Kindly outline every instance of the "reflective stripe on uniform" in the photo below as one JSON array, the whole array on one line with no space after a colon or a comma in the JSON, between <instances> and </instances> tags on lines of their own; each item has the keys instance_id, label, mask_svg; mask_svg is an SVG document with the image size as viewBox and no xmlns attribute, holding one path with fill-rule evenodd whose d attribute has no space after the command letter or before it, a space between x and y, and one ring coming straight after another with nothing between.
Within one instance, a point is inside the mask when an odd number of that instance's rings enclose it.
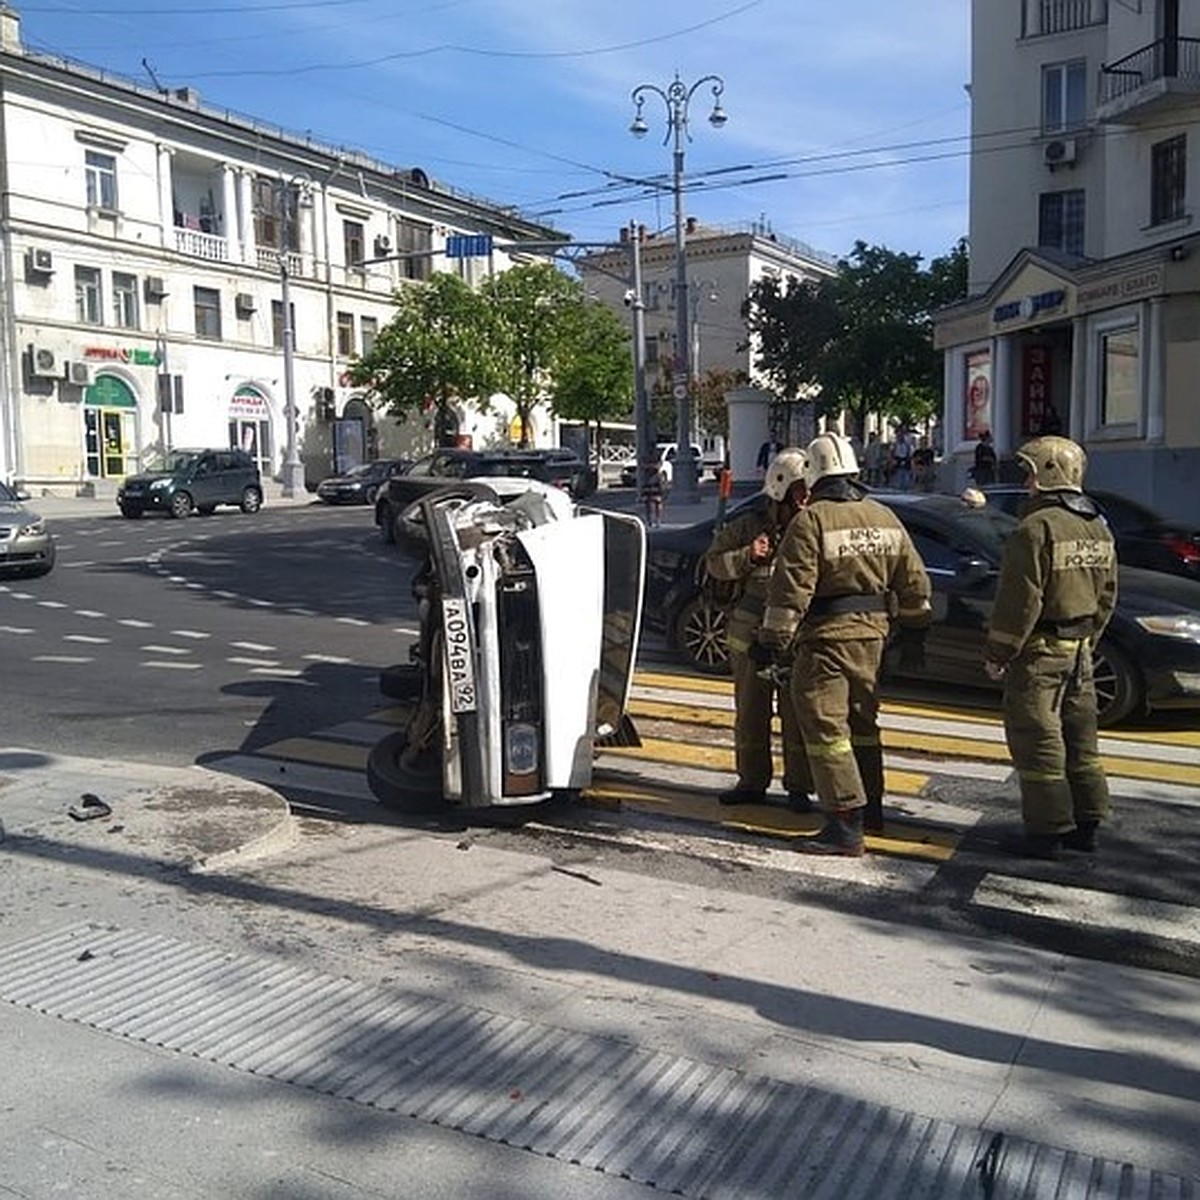
<instances>
[{"instance_id":1,"label":"reflective stripe on uniform","mask_svg":"<svg viewBox=\"0 0 1200 1200\"><path fill-rule=\"evenodd\" d=\"M1043 772L1018 769L1018 775L1020 779L1032 783L1054 783L1063 781L1066 777L1063 772Z\"/></svg>"},{"instance_id":2,"label":"reflective stripe on uniform","mask_svg":"<svg viewBox=\"0 0 1200 1200\"><path fill-rule=\"evenodd\" d=\"M790 641L799 623L796 609L784 608L769 605L765 610L762 623L762 630L774 636L771 640L779 640L781 634L784 644Z\"/></svg>"},{"instance_id":3,"label":"reflective stripe on uniform","mask_svg":"<svg viewBox=\"0 0 1200 1200\"><path fill-rule=\"evenodd\" d=\"M851 738L840 738L828 743L817 743L805 742L805 748L810 758L832 758L844 756L851 756L853 752Z\"/></svg>"}]
</instances>

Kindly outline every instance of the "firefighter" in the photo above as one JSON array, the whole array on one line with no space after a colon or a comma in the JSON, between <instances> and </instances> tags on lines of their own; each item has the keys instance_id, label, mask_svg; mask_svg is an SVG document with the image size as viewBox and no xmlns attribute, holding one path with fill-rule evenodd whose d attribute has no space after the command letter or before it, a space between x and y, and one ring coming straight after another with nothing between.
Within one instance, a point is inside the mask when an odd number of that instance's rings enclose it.
<instances>
[{"instance_id":1,"label":"firefighter","mask_svg":"<svg viewBox=\"0 0 1200 1200\"><path fill-rule=\"evenodd\" d=\"M791 680L793 701L825 821L820 833L799 843L806 852L860 857L864 850L864 824L869 833L882 830L883 759L878 726L878 680L885 641L895 618L903 627L921 631L931 618L931 586L921 560L899 519L885 506L869 498L856 481L858 466L850 441L836 434L817 436L807 448L808 504L789 525L775 560L760 637L766 652L795 650Z\"/></svg>"},{"instance_id":2,"label":"firefighter","mask_svg":"<svg viewBox=\"0 0 1200 1200\"><path fill-rule=\"evenodd\" d=\"M1061 436L1044 436L1024 444L1015 459L1026 473L1030 497L1023 507L1020 523L1005 545L985 653L985 670L990 678L1004 681L1003 708L1007 743L1018 776L1025 836L1021 851L1036 858L1055 858L1062 848L1094 853L1098 827L1110 813L1109 788L1099 754L1097 708L1091 652L1111 617L1117 594L1117 560L1113 536L1095 503L1082 492L1087 456L1078 444Z\"/></svg>"},{"instance_id":3,"label":"firefighter","mask_svg":"<svg viewBox=\"0 0 1200 1200\"><path fill-rule=\"evenodd\" d=\"M726 635L734 684L734 726L737 784L717 797L723 806L763 802L773 775L772 740L772 715L778 709L782 734L784 779L790 807L798 811L810 811L813 785L786 684L771 671L763 671L749 655L761 623L772 561L785 528L804 502L806 455L798 448L784 448L767 464L762 491L768 499L762 508L744 514L718 529L705 558L705 570L718 587L729 584L733 590L726 616Z\"/></svg>"}]
</instances>

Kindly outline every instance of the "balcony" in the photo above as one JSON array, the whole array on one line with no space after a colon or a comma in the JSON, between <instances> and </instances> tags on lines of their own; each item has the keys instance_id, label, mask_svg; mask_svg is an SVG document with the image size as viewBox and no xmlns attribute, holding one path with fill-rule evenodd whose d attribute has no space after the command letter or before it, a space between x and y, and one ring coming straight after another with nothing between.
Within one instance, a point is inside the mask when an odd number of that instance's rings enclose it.
<instances>
[{"instance_id":1,"label":"balcony","mask_svg":"<svg viewBox=\"0 0 1200 1200\"><path fill-rule=\"evenodd\" d=\"M1097 116L1100 121L1121 120L1128 123L1159 115L1170 110L1195 105L1200 97L1200 39L1178 37L1160 39L1119 60L1101 67Z\"/></svg>"},{"instance_id":2,"label":"balcony","mask_svg":"<svg viewBox=\"0 0 1200 1200\"><path fill-rule=\"evenodd\" d=\"M212 261L227 261L229 257L227 240L222 236L206 233L198 229L177 226L175 228L175 249L183 254Z\"/></svg>"},{"instance_id":3,"label":"balcony","mask_svg":"<svg viewBox=\"0 0 1200 1200\"><path fill-rule=\"evenodd\" d=\"M1104 24L1107 19L1107 0L1026 0L1024 7L1024 37L1034 37L1062 33Z\"/></svg>"}]
</instances>

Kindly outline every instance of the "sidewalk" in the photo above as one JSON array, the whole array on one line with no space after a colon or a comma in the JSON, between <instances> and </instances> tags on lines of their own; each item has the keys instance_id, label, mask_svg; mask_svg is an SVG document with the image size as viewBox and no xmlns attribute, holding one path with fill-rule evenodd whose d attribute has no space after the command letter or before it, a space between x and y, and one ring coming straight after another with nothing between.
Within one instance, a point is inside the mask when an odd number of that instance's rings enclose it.
<instances>
[{"instance_id":1,"label":"sidewalk","mask_svg":"<svg viewBox=\"0 0 1200 1200\"><path fill-rule=\"evenodd\" d=\"M106 517L119 518L120 514L114 496L87 496L43 495L31 490L31 498L26 503L30 509L50 521L62 518L95 517ZM321 503L313 492L306 491L291 498L283 497L280 483L274 480L266 480L263 484L263 507L268 510L284 507L302 507ZM231 509L217 511L236 511Z\"/></svg>"},{"instance_id":2,"label":"sidewalk","mask_svg":"<svg viewBox=\"0 0 1200 1200\"><path fill-rule=\"evenodd\" d=\"M167 771L11 751L0 752L0 811L13 864L52 863L103 871L115 890L129 874L158 879L165 864L189 870L211 896L252 904L261 940L298 947L286 967L237 948L237 925L186 927L161 907L105 910L98 884L88 926L42 910L33 930L0 911L0 992L5 1000L124 1038L150 1039L165 1052L284 1082L399 1114L688 1196L938 1196L1191 1197L1200 1183L1195 1117L1200 1096L1200 985L1197 981L1052 954L996 939L949 935L738 891L621 871L579 854L568 869L540 854L534 837L525 853L489 846L486 832L451 833L367 822L291 844L292 822L274 792L197 769ZM188 997L183 1010L113 1004L113 988L149 988ZM341 1168L354 1196L380 1155L403 1153L387 1138ZM111 817L75 823L65 811L87 790L112 806ZM281 1026L268 977L284 968L289 979L281 995L305 997Z\"/></svg>"}]
</instances>

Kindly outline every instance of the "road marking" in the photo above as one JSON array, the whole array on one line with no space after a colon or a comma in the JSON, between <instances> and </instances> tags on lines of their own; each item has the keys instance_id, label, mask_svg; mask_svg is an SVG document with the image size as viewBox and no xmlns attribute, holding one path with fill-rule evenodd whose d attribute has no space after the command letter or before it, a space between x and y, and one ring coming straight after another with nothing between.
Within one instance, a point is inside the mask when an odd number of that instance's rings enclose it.
<instances>
[{"instance_id":1,"label":"road marking","mask_svg":"<svg viewBox=\"0 0 1200 1200\"><path fill-rule=\"evenodd\" d=\"M73 656L61 655L36 655L31 657L31 661L39 662L74 665L91 663L95 661L94 657Z\"/></svg>"},{"instance_id":2,"label":"road marking","mask_svg":"<svg viewBox=\"0 0 1200 1200\"><path fill-rule=\"evenodd\" d=\"M94 610L89 610L75 609L74 615L90 619L107 619L108 614Z\"/></svg>"},{"instance_id":3,"label":"road marking","mask_svg":"<svg viewBox=\"0 0 1200 1200\"><path fill-rule=\"evenodd\" d=\"M118 624L131 628L140 629L150 629L155 627L153 622L132 618L119 619Z\"/></svg>"},{"instance_id":4,"label":"road marking","mask_svg":"<svg viewBox=\"0 0 1200 1200\"><path fill-rule=\"evenodd\" d=\"M193 653L189 648L154 644L148 644L139 648L144 652L149 653L173 655L185 655Z\"/></svg>"},{"instance_id":5,"label":"road marking","mask_svg":"<svg viewBox=\"0 0 1200 1200\"><path fill-rule=\"evenodd\" d=\"M235 641L230 644L235 648L260 653L274 652L278 649L273 645L241 641Z\"/></svg>"},{"instance_id":6,"label":"road marking","mask_svg":"<svg viewBox=\"0 0 1200 1200\"><path fill-rule=\"evenodd\" d=\"M27 635L35 632L32 628L8 626L0 626L0 632L18 635Z\"/></svg>"},{"instance_id":7,"label":"road marking","mask_svg":"<svg viewBox=\"0 0 1200 1200\"><path fill-rule=\"evenodd\" d=\"M38 600L38 606L53 609L64 609L69 606L64 602L49 600ZM31 598L22 595L21 598Z\"/></svg>"},{"instance_id":8,"label":"road marking","mask_svg":"<svg viewBox=\"0 0 1200 1200\"><path fill-rule=\"evenodd\" d=\"M63 641L75 642L93 644L108 644L112 641L109 637L74 634L69 635L64 635Z\"/></svg>"},{"instance_id":9,"label":"road marking","mask_svg":"<svg viewBox=\"0 0 1200 1200\"><path fill-rule=\"evenodd\" d=\"M352 663L353 659L343 656L341 656L313 653L303 655L303 659L317 662L338 665L346 665Z\"/></svg>"},{"instance_id":10,"label":"road marking","mask_svg":"<svg viewBox=\"0 0 1200 1200\"><path fill-rule=\"evenodd\" d=\"M204 664L192 662L168 661L159 661L149 660L141 663L141 667L163 669L186 670L194 670L203 669Z\"/></svg>"},{"instance_id":11,"label":"road marking","mask_svg":"<svg viewBox=\"0 0 1200 1200\"><path fill-rule=\"evenodd\" d=\"M249 674L276 676L274 677L301 678L304 670L279 666L252 667ZM312 686L319 686L313 682Z\"/></svg>"},{"instance_id":12,"label":"road marking","mask_svg":"<svg viewBox=\"0 0 1200 1200\"><path fill-rule=\"evenodd\" d=\"M1060 923L1097 929L1116 934L1124 933L1191 945L1200 945L1200 909L1118 893L1079 888L1031 879L988 874L979 882L971 901L981 907L1052 920Z\"/></svg>"},{"instance_id":13,"label":"road marking","mask_svg":"<svg viewBox=\"0 0 1200 1200\"><path fill-rule=\"evenodd\" d=\"M262 659L237 656L230 656L225 660L229 663L234 665L267 668L279 667L281 665L278 660Z\"/></svg>"},{"instance_id":14,"label":"road marking","mask_svg":"<svg viewBox=\"0 0 1200 1200\"><path fill-rule=\"evenodd\" d=\"M349 625L359 627L369 627L372 622L359 618L343 616L335 618L336 623Z\"/></svg>"},{"instance_id":15,"label":"road marking","mask_svg":"<svg viewBox=\"0 0 1200 1200\"><path fill-rule=\"evenodd\" d=\"M172 630L170 634L183 638L201 640L210 638L212 635L208 632L189 630Z\"/></svg>"}]
</instances>

